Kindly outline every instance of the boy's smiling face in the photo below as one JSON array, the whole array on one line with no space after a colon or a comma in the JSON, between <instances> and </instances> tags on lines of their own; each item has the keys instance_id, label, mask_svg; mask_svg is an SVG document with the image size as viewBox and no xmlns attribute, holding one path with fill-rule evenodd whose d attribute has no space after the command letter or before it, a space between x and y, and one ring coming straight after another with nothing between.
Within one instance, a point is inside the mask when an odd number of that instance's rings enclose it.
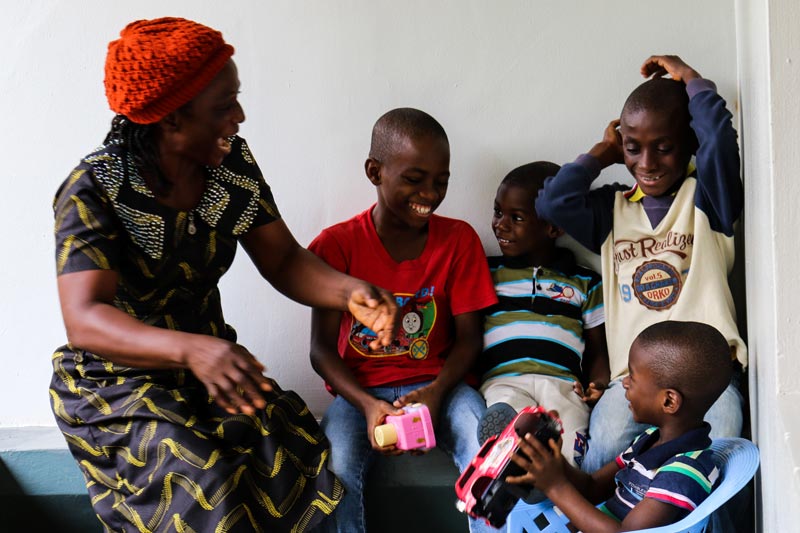
<instances>
[{"instance_id":1,"label":"boy's smiling face","mask_svg":"<svg viewBox=\"0 0 800 533\"><path fill-rule=\"evenodd\" d=\"M629 403L629 407L635 422L660 426L662 421L663 389L659 387L648 364L650 355L646 350L640 347L635 340L630 350L628 367L629 373L622 381L625 391L625 396Z\"/></svg>"},{"instance_id":2,"label":"boy's smiling face","mask_svg":"<svg viewBox=\"0 0 800 533\"><path fill-rule=\"evenodd\" d=\"M377 187L378 195L378 205L376 215L395 226L415 228L421 228L426 225L430 217L442 202L446 194L450 175L449 167L450 155L449 145L446 139L431 135L426 135L418 138L404 137L385 161L368 160L366 164L367 175Z\"/></svg>"},{"instance_id":3,"label":"boy's smiling face","mask_svg":"<svg viewBox=\"0 0 800 533\"><path fill-rule=\"evenodd\" d=\"M674 120L670 112L641 109L623 111L620 122L620 131L625 165L643 192L649 196L657 197L671 192L674 186L685 177L687 166L692 154L688 146L688 124L682 124L683 120Z\"/></svg>"},{"instance_id":4,"label":"boy's smiling face","mask_svg":"<svg viewBox=\"0 0 800 533\"><path fill-rule=\"evenodd\" d=\"M534 205L535 195L522 186L511 183L504 183L499 186L496 195L492 223L492 229L504 256L523 259L529 266L540 263L542 255L550 250L554 245L554 241L561 231L550 224L539 219L535 211Z\"/></svg>"}]
</instances>

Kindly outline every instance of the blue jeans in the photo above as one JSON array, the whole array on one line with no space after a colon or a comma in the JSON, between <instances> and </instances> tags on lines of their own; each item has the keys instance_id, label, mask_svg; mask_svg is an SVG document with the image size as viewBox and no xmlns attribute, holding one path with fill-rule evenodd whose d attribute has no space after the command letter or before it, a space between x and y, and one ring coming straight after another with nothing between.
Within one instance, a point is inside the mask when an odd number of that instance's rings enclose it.
<instances>
[{"instance_id":1,"label":"blue jeans","mask_svg":"<svg viewBox=\"0 0 800 533\"><path fill-rule=\"evenodd\" d=\"M584 472L593 473L615 458L630 446L633 439L647 429L650 425L637 423L633 420L621 378L612 381L609 386L591 412L589 426L589 444L581 467ZM705 419L711 426L710 438L729 437L737 437L741 435L743 420L743 398L739 390L739 375L734 375L730 384L706 414Z\"/></svg>"},{"instance_id":2,"label":"blue jeans","mask_svg":"<svg viewBox=\"0 0 800 533\"><path fill-rule=\"evenodd\" d=\"M366 421L362 413L341 396L337 396L323 417L321 425L331 443L331 456L329 467L341 480L346 490L345 494L331 520L326 521L327 527L341 533L361 533L366 531L363 490L367 473L378 453L372 449L368 438ZM459 384L444 398L435 435L438 447L450 454L461 473L480 449L476 436L478 423L486 408L482 396L474 389L464 384ZM375 397L391 403L398 398L431 382L427 381L410 385L368 388L367 391ZM496 531L481 520L470 519L470 531L474 533Z\"/></svg>"}]
</instances>

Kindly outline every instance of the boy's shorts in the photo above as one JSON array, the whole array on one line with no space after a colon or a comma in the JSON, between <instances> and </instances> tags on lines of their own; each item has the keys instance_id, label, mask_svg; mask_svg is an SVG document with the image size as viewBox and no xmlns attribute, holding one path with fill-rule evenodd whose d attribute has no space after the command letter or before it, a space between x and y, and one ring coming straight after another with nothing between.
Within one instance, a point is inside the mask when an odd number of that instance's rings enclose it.
<instances>
[{"instance_id":1,"label":"boy's shorts","mask_svg":"<svg viewBox=\"0 0 800 533\"><path fill-rule=\"evenodd\" d=\"M486 400L487 407L500 402L506 403L517 411L527 406L541 406L548 410L556 410L562 422L564 431L562 435L562 453L569 463L579 468L586 450L590 408L573 389L574 382L566 379L536 374L525 374L510 376L500 376L487 380L479 390Z\"/></svg>"}]
</instances>

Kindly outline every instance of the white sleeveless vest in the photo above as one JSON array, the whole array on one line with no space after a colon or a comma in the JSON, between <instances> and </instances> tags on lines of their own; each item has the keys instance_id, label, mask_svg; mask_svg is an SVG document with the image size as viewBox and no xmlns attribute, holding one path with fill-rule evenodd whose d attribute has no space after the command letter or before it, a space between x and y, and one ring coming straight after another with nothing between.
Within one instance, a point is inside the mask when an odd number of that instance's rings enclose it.
<instances>
[{"instance_id":1,"label":"white sleeveless vest","mask_svg":"<svg viewBox=\"0 0 800 533\"><path fill-rule=\"evenodd\" d=\"M681 186L667 214L657 227L653 229L641 202L629 201L622 192L616 193L613 216L613 228L601 249L606 321L614 327L608 330L608 346L612 379L626 375L629 349L637 335L648 326L666 320L695 321L715 326L728 340L736 357L744 367L747 362L746 347L738 333L733 301L727 279L734 262L734 239L712 230L707 215L695 206L696 179L689 176Z\"/></svg>"}]
</instances>

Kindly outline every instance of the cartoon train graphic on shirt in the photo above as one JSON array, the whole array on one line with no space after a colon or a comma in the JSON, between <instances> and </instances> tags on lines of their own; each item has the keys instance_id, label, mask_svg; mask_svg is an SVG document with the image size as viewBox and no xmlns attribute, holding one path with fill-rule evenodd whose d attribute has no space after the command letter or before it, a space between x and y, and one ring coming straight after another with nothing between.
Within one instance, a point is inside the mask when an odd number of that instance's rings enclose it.
<instances>
[{"instance_id":1,"label":"cartoon train graphic on shirt","mask_svg":"<svg viewBox=\"0 0 800 533\"><path fill-rule=\"evenodd\" d=\"M423 290L414 295L408 294L395 294L398 304L403 304L400 311L401 319L400 328L391 344L378 350L373 350L368 346L376 337L376 333L361 323L354 320L350 333L349 340L352 347L364 356L373 357L379 357L405 355L414 359L423 359L427 357L428 351L428 344L427 339L434 326L437 314L435 300L430 292Z\"/></svg>"}]
</instances>

